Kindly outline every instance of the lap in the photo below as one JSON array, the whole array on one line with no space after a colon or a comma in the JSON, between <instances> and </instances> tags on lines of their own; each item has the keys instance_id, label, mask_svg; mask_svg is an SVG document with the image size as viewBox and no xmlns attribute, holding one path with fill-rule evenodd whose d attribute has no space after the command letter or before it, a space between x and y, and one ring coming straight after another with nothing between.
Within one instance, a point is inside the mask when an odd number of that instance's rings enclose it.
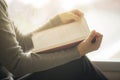
<instances>
[{"instance_id":1,"label":"lap","mask_svg":"<svg viewBox=\"0 0 120 80\"><path fill-rule=\"evenodd\" d=\"M98 74L98 70L97 72L96 69L89 60L86 56L81 57L80 59L72 61L72 62L59 66L55 68L40 72L38 72L34 73L29 76L23 79L26 80L35 80L33 79L38 80L92 80L90 79L95 80L102 80L102 79L103 78L99 78L101 77L106 78L101 74L103 73L99 72L101 75ZM107 79L103 79L104 80L105 80Z\"/></svg>"}]
</instances>

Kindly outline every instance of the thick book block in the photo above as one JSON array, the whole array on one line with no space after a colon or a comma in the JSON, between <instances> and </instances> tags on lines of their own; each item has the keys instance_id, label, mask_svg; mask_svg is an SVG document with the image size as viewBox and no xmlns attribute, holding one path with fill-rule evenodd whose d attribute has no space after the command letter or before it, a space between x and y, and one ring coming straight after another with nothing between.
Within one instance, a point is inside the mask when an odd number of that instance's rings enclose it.
<instances>
[{"instance_id":1,"label":"thick book block","mask_svg":"<svg viewBox=\"0 0 120 80\"><path fill-rule=\"evenodd\" d=\"M89 35L90 31L87 24L85 18L84 20L84 16L80 21L74 22L67 24L59 26L57 26L53 28L42 31L33 35L32 37L34 48L32 52L35 53L50 52L51 52L64 49L69 48L78 44L83 40Z\"/></svg>"}]
</instances>

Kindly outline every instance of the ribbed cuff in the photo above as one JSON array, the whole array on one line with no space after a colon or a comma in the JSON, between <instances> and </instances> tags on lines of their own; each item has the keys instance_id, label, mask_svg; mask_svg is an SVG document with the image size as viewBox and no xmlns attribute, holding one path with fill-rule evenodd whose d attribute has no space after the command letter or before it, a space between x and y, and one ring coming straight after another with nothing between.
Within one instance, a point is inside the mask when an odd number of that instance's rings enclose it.
<instances>
[{"instance_id":1,"label":"ribbed cuff","mask_svg":"<svg viewBox=\"0 0 120 80\"><path fill-rule=\"evenodd\" d=\"M49 21L51 22L53 26L58 26L63 24L58 14L57 16L56 16L52 19Z\"/></svg>"}]
</instances>

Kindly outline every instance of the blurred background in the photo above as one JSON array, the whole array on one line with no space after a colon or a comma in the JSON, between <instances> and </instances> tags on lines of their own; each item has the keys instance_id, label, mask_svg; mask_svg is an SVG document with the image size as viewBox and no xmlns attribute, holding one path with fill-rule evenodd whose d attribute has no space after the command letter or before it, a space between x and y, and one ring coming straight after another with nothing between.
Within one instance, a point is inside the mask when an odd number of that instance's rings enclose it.
<instances>
[{"instance_id":1,"label":"blurred background","mask_svg":"<svg viewBox=\"0 0 120 80\"><path fill-rule=\"evenodd\" d=\"M68 11L74 9L78 9L85 13L85 17L86 19L90 29L91 30L95 29L96 30L104 35L102 44L99 50L91 53L87 55L91 60L96 61L116 61L120 62L120 23L120 0L6 0L8 4L9 7L8 10L11 18L19 29L23 34L26 34L40 27L44 24L51 18L56 15L61 13L62 12Z\"/></svg>"}]
</instances>

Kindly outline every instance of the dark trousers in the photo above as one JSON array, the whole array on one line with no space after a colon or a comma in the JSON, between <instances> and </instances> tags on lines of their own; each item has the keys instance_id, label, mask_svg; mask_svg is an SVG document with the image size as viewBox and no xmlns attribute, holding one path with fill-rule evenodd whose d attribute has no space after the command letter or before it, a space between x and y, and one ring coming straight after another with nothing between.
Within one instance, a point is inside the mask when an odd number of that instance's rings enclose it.
<instances>
[{"instance_id":1,"label":"dark trousers","mask_svg":"<svg viewBox=\"0 0 120 80\"><path fill-rule=\"evenodd\" d=\"M37 72L32 74L28 76L23 78L24 79L19 79L22 80L109 80L99 71L101 70L99 70L94 66L93 65L86 56L84 56L79 59L63 65L61 66L59 66L55 68L48 70L40 72Z\"/></svg>"}]
</instances>

